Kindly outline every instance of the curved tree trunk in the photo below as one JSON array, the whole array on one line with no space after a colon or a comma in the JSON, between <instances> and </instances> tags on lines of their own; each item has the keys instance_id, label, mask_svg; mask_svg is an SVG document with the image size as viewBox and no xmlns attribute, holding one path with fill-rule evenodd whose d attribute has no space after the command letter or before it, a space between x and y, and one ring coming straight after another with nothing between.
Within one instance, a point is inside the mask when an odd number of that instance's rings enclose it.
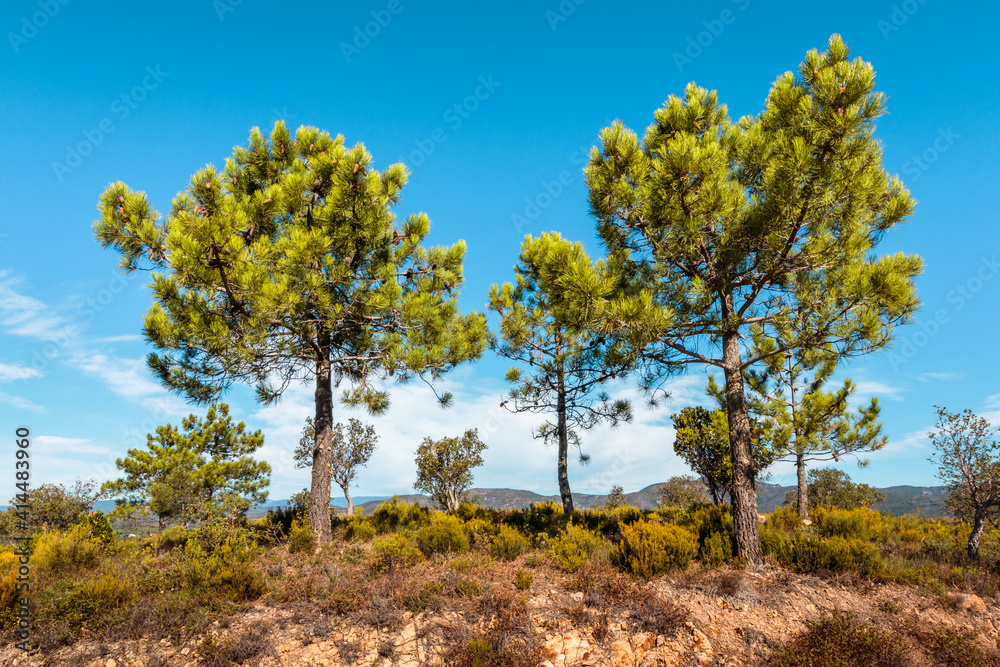
<instances>
[{"instance_id":1,"label":"curved tree trunk","mask_svg":"<svg viewBox=\"0 0 1000 667\"><path fill-rule=\"evenodd\" d=\"M332 538L330 511L332 463L333 458L332 443L332 413L333 409L331 367L329 359L329 337L327 333L322 337L321 348L324 356L317 360L314 421L315 435L309 506L309 519L312 529L320 544L329 543Z\"/></svg>"},{"instance_id":2,"label":"curved tree trunk","mask_svg":"<svg viewBox=\"0 0 1000 667\"><path fill-rule=\"evenodd\" d=\"M738 332L734 330L723 334L723 357L726 386L726 402L733 463L733 476L731 494L737 557L743 558L748 566L755 567L763 563L759 532L757 502L752 455L752 437L743 383Z\"/></svg>"},{"instance_id":3,"label":"curved tree trunk","mask_svg":"<svg viewBox=\"0 0 1000 667\"><path fill-rule=\"evenodd\" d=\"M352 516L354 512L353 500L349 492L349 488L347 484L342 484L341 487L348 504L347 507L347 515Z\"/></svg>"},{"instance_id":4,"label":"curved tree trunk","mask_svg":"<svg viewBox=\"0 0 1000 667\"><path fill-rule=\"evenodd\" d=\"M798 496L797 501L797 511L801 519L808 519L808 489L806 473L806 467L803 453L796 454L797 478L798 482L797 491Z\"/></svg>"},{"instance_id":5,"label":"curved tree trunk","mask_svg":"<svg viewBox=\"0 0 1000 667\"><path fill-rule=\"evenodd\" d=\"M968 541L967 552L970 559L979 560L979 549L981 540L985 526L985 513L976 510L974 518L973 528Z\"/></svg>"}]
</instances>

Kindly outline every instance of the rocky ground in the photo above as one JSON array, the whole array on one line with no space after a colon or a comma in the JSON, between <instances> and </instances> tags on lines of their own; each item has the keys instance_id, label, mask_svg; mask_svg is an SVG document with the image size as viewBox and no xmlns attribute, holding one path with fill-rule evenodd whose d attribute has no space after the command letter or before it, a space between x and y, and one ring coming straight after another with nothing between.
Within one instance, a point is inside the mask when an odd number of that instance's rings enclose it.
<instances>
[{"instance_id":1,"label":"rocky ground","mask_svg":"<svg viewBox=\"0 0 1000 667\"><path fill-rule=\"evenodd\" d=\"M86 642L42 654L26 655L9 645L0 650L0 664L13 666L152 667L239 664L267 666L340 665L393 667L455 664L454 646L470 646L470 638L493 638L517 625L517 618L502 627L499 620L523 599L522 643L534 651L531 661L542 666L609 665L614 667L701 666L748 667L761 664L773 649L805 631L807 621L818 619L831 610L850 611L881 629L902 627L949 628L975 632L983 649L997 649L1000 624L997 599L958 594L938 597L911 587L868 584L850 580L797 575L774 569L744 573L733 571L701 572L695 570L636 586L630 595L657 593L648 599L668 601L664 607L612 604L613 590L572 590L579 581L551 569L536 573L531 589L521 594L510 583L513 565L496 577L497 585L510 589L495 599L492 614L469 616L469 600L438 609L397 614L385 627L358 624L352 617L307 613L294 605L274 606L259 604L237 618L216 623L207 634L180 644L167 639L107 644ZM937 664L914 645L914 667Z\"/></svg>"}]
</instances>

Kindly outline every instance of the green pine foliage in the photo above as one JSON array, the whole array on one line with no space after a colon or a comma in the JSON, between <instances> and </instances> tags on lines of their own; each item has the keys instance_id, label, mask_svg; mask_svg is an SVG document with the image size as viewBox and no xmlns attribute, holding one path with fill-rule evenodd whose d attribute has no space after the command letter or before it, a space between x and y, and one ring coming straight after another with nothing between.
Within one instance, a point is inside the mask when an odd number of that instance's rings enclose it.
<instances>
[{"instance_id":1,"label":"green pine foliage","mask_svg":"<svg viewBox=\"0 0 1000 667\"><path fill-rule=\"evenodd\" d=\"M706 364L722 370L734 470L733 499L738 555L754 566L761 562L752 456L753 439L744 384L745 370L786 351L828 349L841 358L879 350L891 341L894 327L909 322L919 305L913 280L923 268L916 255L878 255L875 249L885 233L904 221L916 205L899 179L884 171L881 145L874 137L876 121L886 112L886 95L875 91L875 71L869 62L849 58L848 46L835 34L824 52L810 51L796 72L781 74L770 88L762 112L733 121L715 93L690 83L682 96L671 96L655 116L642 141L619 121L604 130L585 173L598 231L627 287L611 300L590 299L604 310L604 329L624 337L642 354L642 387L653 393L669 374L688 362ZM760 347L763 340L781 341L777 346Z\"/></svg>"},{"instance_id":2,"label":"green pine foliage","mask_svg":"<svg viewBox=\"0 0 1000 667\"><path fill-rule=\"evenodd\" d=\"M582 288L603 295L612 293L614 277L604 262L592 262L580 242L572 243L556 233L544 233L539 238L525 237L515 272L516 282L492 286L489 295L489 309L499 315L499 334L490 336L491 348L499 355L518 364L507 372L506 378L512 389L502 405L512 412L531 412L551 416L534 433L535 437L557 446L557 476L564 510L571 513L574 507L568 478L567 459L569 446L581 447L580 432L605 422L613 426L632 419L631 405L625 400L613 400L601 388L604 384L627 375L633 363L621 341L599 331L589 308L573 299L574 291ZM580 451L580 461L585 464L590 459Z\"/></svg>"},{"instance_id":3,"label":"green pine foliage","mask_svg":"<svg viewBox=\"0 0 1000 667\"><path fill-rule=\"evenodd\" d=\"M157 350L148 357L150 368L165 386L198 402L209 402L234 383L254 385L260 402L273 403L291 383L309 379L316 383L315 445L309 519L322 542L330 540L329 512L332 450L333 383L347 381L342 401L379 413L388 407L388 392L375 383L381 379L437 378L458 364L479 356L485 345L485 318L480 314L462 315L457 308L465 244L424 248L431 224L425 213L411 215L398 224L394 212L407 178L404 164L395 164L378 172L363 144L345 147L343 138L303 125L293 135L280 120L268 136L254 127L247 146L237 146L221 171L210 165L194 173L186 190L176 196L165 220L152 207L147 196L120 182L112 183L100 197L95 233L101 244L119 250L122 270L153 269L153 304L144 321L144 334Z\"/></svg>"}]
</instances>

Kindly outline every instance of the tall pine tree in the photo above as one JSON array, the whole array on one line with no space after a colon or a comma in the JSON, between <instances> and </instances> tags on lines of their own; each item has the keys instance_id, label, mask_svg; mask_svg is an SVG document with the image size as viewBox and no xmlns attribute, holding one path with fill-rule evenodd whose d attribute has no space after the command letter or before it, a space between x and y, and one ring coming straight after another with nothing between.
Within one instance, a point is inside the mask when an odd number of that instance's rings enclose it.
<instances>
[{"instance_id":1,"label":"tall pine tree","mask_svg":"<svg viewBox=\"0 0 1000 667\"><path fill-rule=\"evenodd\" d=\"M95 231L101 244L119 249L122 269L153 268L153 304L144 321L145 336L159 350L148 357L149 366L166 386L198 402L209 402L234 383L251 383L262 403L275 402L290 383L306 380L315 382L315 444L308 519L321 542L329 541L333 408L333 387L347 381L342 401L378 413L388 406L388 393L375 381L393 376L406 381L416 375L433 380L459 363L479 356L485 344L485 318L480 314L460 315L456 295L461 282L465 242L446 247L423 248L431 224L425 214L411 215L398 225L393 211L406 181L405 166L396 163L379 173L364 146L345 147L343 139L304 125L292 136L280 120L268 137L254 127L247 147L236 147L223 172L210 165L193 174L186 192L178 194L165 221L151 207L146 195L116 181L101 195Z\"/></svg>"},{"instance_id":2,"label":"tall pine tree","mask_svg":"<svg viewBox=\"0 0 1000 667\"><path fill-rule=\"evenodd\" d=\"M500 316L499 335L491 337L491 347L498 354L519 364L508 371L507 380L514 387L502 405L513 412L530 412L551 415L535 432L536 437L557 445L557 478L564 510L571 513L574 508L568 473L568 452L570 444L580 448L580 432L605 421L613 425L632 419L631 407L626 400L613 400L601 388L603 384L627 374L630 362L622 344L613 337L596 331L587 308L572 298L575 290L594 290L605 295L613 290L613 278L604 262L593 263L580 243L572 243L556 233L544 233L538 238L526 237L515 269L516 283L491 286L488 308ZM581 453L581 462L589 460Z\"/></svg>"},{"instance_id":3,"label":"tall pine tree","mask_svg":"<svg viewBox=\"0 0 1000 667\"><path fill-rule=\"evenodd\" d=\"M648 389L680 364L701 363L722 369L734 470L732 495L737 554L753 566L762 562L752 461L752 436L744 384L745 370L789 350L827 347L840 357L862 354L888 345L895 325L908 322L918 306L913 279L923 269L919 256L874 256L874 249L884 234L913 212L914 202L900 181L883 171L881 144L874 138L875 122L885 111L885 95L875 92L875 73L869 62L848 59L848 47L834 34L825 53L809 51L797 75L787 71L774 82L761 113L732 122L716 94L690 84L682 97L670 96L641 141L618 121L603 131L585 173L599 233L611 252L625 254L625 274L641 294L609 303L605 320L607 330L626 330L650 362L644 382ZM763 336L784 342L766 350L754 343Z\"/></svg>"}]
</instances>

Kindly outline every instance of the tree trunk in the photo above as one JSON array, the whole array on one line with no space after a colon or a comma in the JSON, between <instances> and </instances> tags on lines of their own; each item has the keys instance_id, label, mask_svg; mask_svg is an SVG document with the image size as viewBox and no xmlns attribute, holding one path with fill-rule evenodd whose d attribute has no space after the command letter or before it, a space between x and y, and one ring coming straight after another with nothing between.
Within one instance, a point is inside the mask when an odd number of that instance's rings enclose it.
<instances>
[{"instance_id":1,"label":"tree trunk","mask_svg":"<svg viewBox=\"0 0 1000 667\"><path fill-rule=\"evenodd\" d=\"M967 550L969 558L975 560L979 560L979 549L981 540L985 526L985 513L977 510L974 516L973 528L968 541Z\"/></svg>"},{"instance_id":2,"label":"tree trunk","mask_svg":"<svg viewBox=\"0 0 1000 667\"><path fill-rule=\"evenodd\" d=\"M163 516L158 515L158 533L162 533L165 527L165 521Z\"/></svg>"},{"instance_id":3,"label":"tree trunk","mask_svg":"<svg viewBox=\"0 0 1000 667\"><path fill-rule=\"evenodd\" d=\"M733 475L731 496L736 546L736 556L742 558L749 567L757 567L763 563L759 532L757 503L752 456L752 437L743 383L738 332L734 330L723 334L723 357L726 386L726 403L733 463Z\"/></svg>"},{"instance_id":4,"label":"tree trunk","mask_svg":"<svg viewBox=\"0 0 1000 667\"><path fill-rule=\"evenodd\" d=\"M354 512L353 500L349 492L348 485L345 484L341 486L344 494L348 504L347 507L347 515L352 516Z\"/></svg>"},{"instance_id":5,"label":"tree trunk","mask_svg":"<svg viewBox=\"0 0 1000 667\"><path fill-rule=\"evenodd\" d=\"M565 389L562 374L560 370L558 381L557 412L558 460L558 482L564 513L570 513L574 511L574 506L568 478L568 435L566 417Z\"/></svg>"},{"instance_id":6,"label":"tree trunk","mask_svg":"<svg viewBox=\"0 0 1000 667\"><path fill-rule=\"evenodd\" d=\"M323 353L317 361L315 399L315 414L314 419L315 437L309 507L309 519L312 529L320 544L329 543L332 538L330 514L331 484L333 454L332 447L332 413L333 409L331 367L329 359L329 335L324 333L321 337L321 348Z\"/></svg>"},{"instance_id":7,"label":"tree trunk","mask_svg":"<svg viewBox=\"0 0 1000 667\"><path fill-rule=\"evenodd\" d=\"M808 490L804 454L798 452L796 462L798 483L797 492L798 496L797 503L797 510L801 519L808 519Z\"/></svg>"}]
</instances>

